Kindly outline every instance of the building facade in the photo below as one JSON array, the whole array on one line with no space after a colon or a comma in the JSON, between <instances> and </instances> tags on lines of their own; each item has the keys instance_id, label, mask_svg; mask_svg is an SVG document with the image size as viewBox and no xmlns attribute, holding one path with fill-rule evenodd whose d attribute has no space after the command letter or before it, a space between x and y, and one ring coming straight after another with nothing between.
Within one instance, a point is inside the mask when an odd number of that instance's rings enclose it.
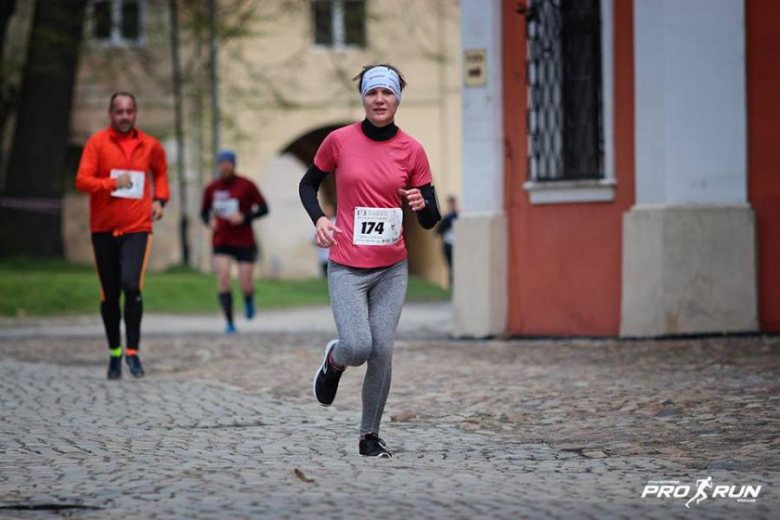
<instances>
[{"instance_id":1,"label":"building facade","mask_svg":"<svg viewBox=\"0 0 780 520\"><path fill-rule=\"evenodd\" d=\"M218 0L221 29L218 56L221 147L234 149L238 156L237 171L257 182L270 204L270 215L254 225L263 255L259 269L264 276L285 277L318 276L319 270L313 243L313 228L298 200L297 185L327 132L363 118L360 96L352 79L366 63L390 62L400 68L409 82L395 122L422 143L428 153L439 196L460 195L460 58L458 1L452 0L401 3L370 0L298 0L294 1ZM94 0L90 6L87 25L88 41L81 61L72 125L74 150L78 150L91 133L107 124L105 104L113 91L130 90L137 94L139 105L139 127L160 138L168 151L173 197L167 217L157 228L149 266L160 269L181 261L177 235L180 198L176 178L168 3L148 0ZM207 2L180 2L185 106L185 181L193 262L199 268L210 269L210 236L197 217L201 188L213 178L211 147L207 23L201 11ZM438 236L423 232L410 221L405 231L410 251L410 271L442 285L448 280ZM76 192L66 197L66 253L71 260L91 261L87 229L87 200ZM333 188L326 186L324 198L332 198Z\"/></svg>"},{"instance_id":2,"label":"building facade","mask_svg":"<svg viewBox=\"0 0 780 520\"><path fill-rule=\"evenodd\" d=\"M461 1L463 56L485 52L485 84L464 88L463 214L456 227L456 243L471 244L455 250L455 334L461 336L519 335L526 336L647 336L780 330L780 156L772 138L780 134L780 63L775 57L780 45L780 30L771 22L780 12L772 0L531 0Z\"/></svg>"}]
</instances>

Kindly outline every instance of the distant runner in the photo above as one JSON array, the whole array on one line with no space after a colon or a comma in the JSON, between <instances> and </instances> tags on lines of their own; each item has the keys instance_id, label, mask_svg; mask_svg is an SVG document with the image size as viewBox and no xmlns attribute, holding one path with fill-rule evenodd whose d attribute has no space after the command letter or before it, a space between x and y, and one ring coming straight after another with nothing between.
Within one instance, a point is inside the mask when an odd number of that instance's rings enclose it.
<instances>
[{"instance_id":1,"label":"distant runner","mask_svg":"<svg viewBox=\"0 0 780 520\"><path fill-rule=\"evenodd\" d=\"M453 283L453 257L454 235L454 222L458 219L457 199L451 195L447 197L448 212L439 224L436 230L442 239L442 249L448 268L448 277L450 289L452 289Z\"/></svg>"},{"instance_id":2,"label":"distant runner","mask_svg":"<svg viewBox=\"0 0 780 520\"><path fill-rule=\"evenodd\" d=\"M159 141L135 128L137 106L133 94L120 91L111 97L108 111L110 126L90 137L85 146L76 178L76 189L90 194L90 221L95 261L101 288L101 309L110 355L107 379L121 378L123 354L132 376L143 377L144 370L138 354L140 345L141 323L143 310L142 295L144 276L151 243L152 222L163 218L163 208L169 197L169 191L165 153ZM124 295L124 318L126 330L126 347L123 353L120 336L120 322L122 315L119 302L122 291Z\"/></svg>"},{"instance_id":3,"label":"distant runner","mask_svg":"<svg viewBox=\"0 0 780 520\"><path fill-rule=\"evenodd\" d=\"M247 178L236 174L236 154L228 150L218 153L219 178L206 187L203 194L201 216L203 222L213 230L212 242L213 246L213 263L217 276L219 301L226 320L226 333L231 334L237 332L234 322L230 274L231 260L238 262L239 282L244 298L245 319L251 320L255 316L253 272L258 253L251 222L268 214L268 206L255 183Z\"/></svg>"}]
</instances>

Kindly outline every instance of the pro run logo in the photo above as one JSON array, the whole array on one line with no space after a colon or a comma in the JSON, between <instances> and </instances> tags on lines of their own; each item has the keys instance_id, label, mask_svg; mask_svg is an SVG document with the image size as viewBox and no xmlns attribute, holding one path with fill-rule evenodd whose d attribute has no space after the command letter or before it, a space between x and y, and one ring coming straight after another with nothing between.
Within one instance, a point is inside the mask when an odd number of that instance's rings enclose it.
<instances>
[{"instance_id":1,"label":"pro run logo","mask_svg":"<svg viewBox=\"0 0 780 520\"><path fill-rule=\"evenodd\" d=\"M704 479L697 479L695 486L683 484L679 481L648 481L642 493L642 498L688 499L684 505L689 508L709 499L730 499L742 503L755 503L760 493L762 486L742 485L714 485L711 475Z\"/></svg>"}]
</instances>

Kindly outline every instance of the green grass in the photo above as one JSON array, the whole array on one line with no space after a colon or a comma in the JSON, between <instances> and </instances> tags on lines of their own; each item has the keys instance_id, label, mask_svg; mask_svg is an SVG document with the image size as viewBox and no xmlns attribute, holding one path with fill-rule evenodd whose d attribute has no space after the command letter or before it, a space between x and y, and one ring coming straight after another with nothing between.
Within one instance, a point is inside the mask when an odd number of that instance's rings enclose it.
<instances>
[{"instance_id":1,"label":"green grass","mask_svg":"<svg viewBox=\"0 0 780 520\"><path fill-rule=\"evenodd\" d=\"M99 310L99 286L93 265L72 264L60 259L46 259L13 257L0 259L0 316L42 316L92 314ZM218 311L215 279L213 275L203 274L184 267L175 267L161 273L147 273L144 291L144 309L150 312L190 313L205 313ZM256 281L256 305L261 308L284 308L312 305L326 305L330 302L325 279L289 280L261 280ZM448 291L413 276L409 282L407 301L441 301L449 298ZM238 296L238 290L234 283L234 295Z\"/></svg>"}]
</instances>

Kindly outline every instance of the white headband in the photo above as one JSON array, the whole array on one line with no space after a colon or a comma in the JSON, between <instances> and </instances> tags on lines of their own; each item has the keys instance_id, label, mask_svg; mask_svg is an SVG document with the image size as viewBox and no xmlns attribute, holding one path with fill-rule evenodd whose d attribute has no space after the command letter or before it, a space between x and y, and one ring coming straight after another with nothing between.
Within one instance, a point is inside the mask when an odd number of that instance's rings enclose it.
<instances>
[{"instance_id":1,"label":"white headband","mask_svg":"<svg viewBox=\"0 0 780 520\"><path fill-rule=\"evenodd\" d=\"M370 69L364 74L361 87L361 99L365 97L368 92L376 88L385 88L393 92L399 103L401 102L401 88L399 75L393 70L387 67L382 66L378 66Z\"/></svg>"}]
</instances>

